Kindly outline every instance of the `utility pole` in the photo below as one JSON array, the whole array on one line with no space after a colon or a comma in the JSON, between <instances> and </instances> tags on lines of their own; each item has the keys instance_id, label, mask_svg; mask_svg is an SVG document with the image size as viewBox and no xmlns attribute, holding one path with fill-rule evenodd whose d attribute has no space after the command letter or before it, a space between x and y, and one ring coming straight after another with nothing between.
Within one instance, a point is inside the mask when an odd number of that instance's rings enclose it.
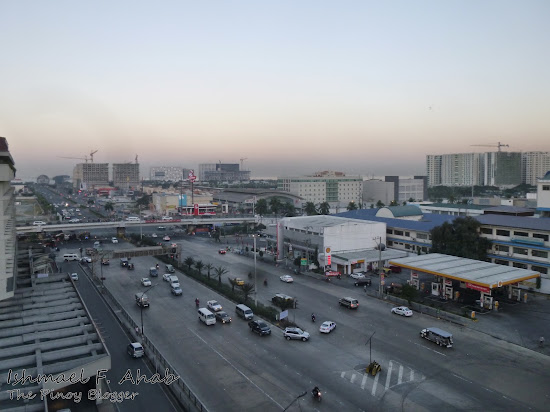
<instances>
[{"instance_id":1,"label":"utility pole","mask_svg":"<svg viewBox=\"0 0 550 412\"><path fill-rule=\"evenodd\" d=\"M380 236L374 238L373 239L377 244L379 252L378 267L377 269L379 273L379 295L382 296L382 280L383 282L382 273L383 273L382 268L382 258L381 260L382 245L383 245L381 241L382 240Z\"/></svg>"}]
</instances>

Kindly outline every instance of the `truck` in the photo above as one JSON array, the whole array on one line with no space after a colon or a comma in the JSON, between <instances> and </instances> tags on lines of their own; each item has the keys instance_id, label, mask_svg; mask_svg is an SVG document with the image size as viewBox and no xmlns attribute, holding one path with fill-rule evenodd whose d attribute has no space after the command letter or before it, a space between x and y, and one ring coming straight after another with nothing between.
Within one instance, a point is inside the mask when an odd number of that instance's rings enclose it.
<instances>
[{"instance_id":1,"label":"truck","mask_svg":"<svg viewBox=\"0 0 550 412\"><path fill-rule=\"evenodd\" d=\"M451 333L435 327L430 327L428 328L422 329L420 333L420 337L434 342L440 346L445 346L443 347L451 348L453 344L453 338Z\"/></svg>"}]
</instances>

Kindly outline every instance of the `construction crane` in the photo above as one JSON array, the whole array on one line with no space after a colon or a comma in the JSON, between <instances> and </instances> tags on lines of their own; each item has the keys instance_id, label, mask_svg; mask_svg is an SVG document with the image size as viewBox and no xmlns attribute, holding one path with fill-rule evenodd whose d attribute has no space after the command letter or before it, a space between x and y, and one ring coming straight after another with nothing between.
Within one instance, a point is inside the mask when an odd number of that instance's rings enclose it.
<instances>
[{"instance_id":1,"label":"construction crane","mask_svg":"<svg viewBox=\"0 0 550 412\"><path fill-rule=\"evenodd\" d=\"M72 157L56 156L59 158L71 159L80 160L85 160L86 164L88 162L88 158L86 156L82 158L80 157Z\"/></svg>"},{"instance_id":2,"label":"construction crane","mask_svg":"<svg viewBox=\"0 0 550 412\"><path fill-rule=\"evenodd\" d=\"M135 164L138 164L138 156L136 153L135 160Z\"/></svg>"},{"instance_id":3,"label":"construction crane","mask_svg":"<svg viewBox=\"0 0 550 412\"><path fill-rule=\"evenodd\" d=\"M93 155L99 151L97 150L93 151L91 151L90 156L89 154L90 158L91 163L93 163Z\"/></svg>"},{"instance_id":4,"label":"construction crane","mask_svg":"<svg viewBox=\"0 0 550 412\"><path fill-rule=\"evenodd\" d=\"M245 170L243 168L243 162L249 158L240 158L241 166L241 171Z\"/></svg>"},{"instance_id":5,"label":"construction crane","mask_svg":"<svg viewBox=\"0 0 550 412\"><path fill-rule=\"evenodd\" d=\"M496 143L498 144L494 144L476 145L471 145L469 146L487 147L498 147L498 152L501 152L501 147L509 147L509 145L507 144L502 144L499 142Z\"/></svg>"}]
</instances>

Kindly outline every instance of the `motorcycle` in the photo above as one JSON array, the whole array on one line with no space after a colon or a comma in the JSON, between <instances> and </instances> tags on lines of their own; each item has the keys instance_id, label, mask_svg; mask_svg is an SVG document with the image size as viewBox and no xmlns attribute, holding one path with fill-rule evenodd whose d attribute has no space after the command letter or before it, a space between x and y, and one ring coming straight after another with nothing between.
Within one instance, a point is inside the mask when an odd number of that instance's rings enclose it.
<instances>
[{"instance_id":1,"label":"motorcycle","mask_svg":"<svg viewBox=\"0 0 550 412\"><path fill-rule=\"evenodd\" d=\"M312 394L313 398L320 402L322 398L322 394L320 390L317 387L312 390Z\"/></svg>"},{"instance_id":2,"label":"motorcycle","mask_svg":"<svg viewBox=\"0 0 550 412\"><path fill-rule=\"evenodd\" d=\"M311 317L312 322L314 323L316 320L316 318L314 314L312 314Z\"/></svg>"},{"instance_id":3,"label":"motorcycle","mask_svg":"<svg viewBox=\"0 0 550 412\"><path fill-rule=\"evenodd\" d=\"M265 287L266 285L267 287L267 279L264 279L263 283Z\"/></svg>"},{"instance_id":4,"label":"motorcycle","mask_svg":"<svg viewBox=\"0 0 550 412\"><path fill-rule=\"evenodd\" d=\"M200 304L198 297L195 301L196 307L198 308Z\"/></svg>"}]
</instances>

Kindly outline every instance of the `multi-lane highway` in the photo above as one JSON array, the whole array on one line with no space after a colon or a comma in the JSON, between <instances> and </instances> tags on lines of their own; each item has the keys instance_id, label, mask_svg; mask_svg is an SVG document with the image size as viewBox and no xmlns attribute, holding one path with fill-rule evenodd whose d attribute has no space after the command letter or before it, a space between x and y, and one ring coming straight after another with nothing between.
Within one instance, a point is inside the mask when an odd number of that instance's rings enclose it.
<instances>
[{"instance_id":1,"label":"multi-lane highway","mask_svg":"<svg viewBox=\"0 0 550 412\"><path fill-rule=\"evenodd\" d=\"M289 410L486 410L544 410L550 395L550 362L548 357L470 329L457 326L415 313L411 319L390 314L391 306L386 302L367 297L349 279L328 283L303 275L294 276L294 284L279 282L279 276L289 272L257 260L258 301L267 304L275 293L285 293L298 299L298 309L290 310L290 318L312 334L309 342L284 340L282 331L272 324L272 335L263 337L251 333L245 321L235 317L235 303L179 273L184 296L171 296L169 284L160 277L153 280L156 286L148 291L152 306L144 311L144 331L211 411L274 411L283 409L299 395L317 385L323 390L323 401L319 404L308 394L293 404ZM137 269L130 271L114 263L104 269L105 285L139 324L141 313L134 300L134 293L143 290L140 280L157 261L152 257L132 258ZM181 240L184 259L189 256L230 270L223 278L238 276L247 280L246 274L254 271L252 258L236 254L218 255L219 246L210 239L195 237ZM194 300L198 297L203 305L210 299L217 299L233 318L232 324L207 326L198 321ZM428 326L438 326L454 334L454 348L444 349L419 337L420 330ZM349 310L338 306L338 299L344 296L356 297L360 303L359 310ZM371 357L371 350L373 359L381 364L382 370L375 378L363 372ZM337 328L329 335L321 335L317 329L324 319L336 322ZM309 317L313 311L318 317L314 325ZM373 335L371 348L365 342ZM268 278L268 286L261 284L264 278ZM128 247L122 243L111 247Z\"/></svg>"}]
</instances>

